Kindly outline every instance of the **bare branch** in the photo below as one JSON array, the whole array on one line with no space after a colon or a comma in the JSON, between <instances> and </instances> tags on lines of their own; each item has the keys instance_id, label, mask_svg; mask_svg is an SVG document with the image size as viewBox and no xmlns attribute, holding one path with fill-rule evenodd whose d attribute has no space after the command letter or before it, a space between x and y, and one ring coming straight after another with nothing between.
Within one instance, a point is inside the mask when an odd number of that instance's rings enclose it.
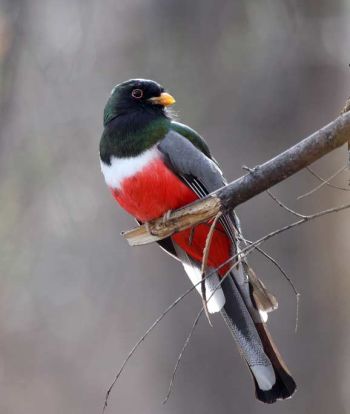
<instances>
[{"instance_id":1,"label":"bare branch","mask_svg":"<svg viewBox=\"0 0 350 414\"><path fill-rule=\"evenodd\" d=\"M268 195L281 207L287 211L291 213L295 216L299 218L305 218L305 215L299 213L295 211L290 208L280 200L274 195L272 194L270 190L267 190Z\"/></svg>"},{"instance_id":2,"label":"bare branch","mask_svg":"<svg viewBox=\"0 0 350 414\"><path fill-rule=\"evenodd\" d=\"M312 194L321 188L326 185L332 186L329 182L336 177L341 173L348 168L348 165L345 165L338 170L328 178L326 180L321 178L316 174L309 168L308 169L313 175L320 179L321 179L321 183L317 186L311 190L304 194L297 197L298 201L299 200L308 196ZM342 189L346 191L350 191L350 189L344 189L340 187L335 187L341 189Z\"/></svg>"},{"instance_id":3,"label":"bare branch","mask_svg":"<svg viewBox=\"0 0 350 414\"><path fill-rule=\"evenodd\" d=\"M305 216L295 211L290 208L280 200L276 197L278 196L273 195L269 189L266 190L266 191L271 198L281 207L287 211L300 218L304 218ZM242 166L242 169L244 169L250 172L253 172L254 170L246 166Z\"/></svg>"},{"instance_id":4,"label":"bare branch","mask_svg":"<svg viewBox=\"0 0 350 414\"><path fill-rule=\"evenodd\" d=\"M232 261L239 256L243 255L247 256L255 249L263 243L268 240L279 234L305 223L321 217L327 215L345 210L350 208L350 203L347 204L321 211L311 215L306 216L304 218L273 231L264 236L252 243L248 246L244 247L239 253L229 258L219 265L215 270L219 270L220 269ZM207 277L210 275L208 273Z\"/></svg>"},{"instance_id":5,"label":"bare branch","mask_svg":"<svg viewBox=\"0 0 350 414\"><path fill-rule=\"evenodd\" d=\"M207 319L210 325L211 326L212 326L207 306L206 293L205 283L204 279L207 266L207 263L209 255L212 239L217 222L221 216L221 215L220 211L216 216L212 223L209 231L207 235L206 240L205 246L203 250L203 255L201 267L201 276L202 280L201 285L201 289L203 305Z\"/></svg>"},{"instance_id":6,"label":"bare branch","mask_svg":"<svg viewBox=\"0 0 350 414\"><path fill-rule=\"evenodd\" d=\"M295 222L278 229L262 237L244 248L238 253L228 259L215 269L206 275L205 279L209 277L223 267L240 257L240 259L235 262L221 279L211 296L215 293L216 289L221 285L231 270L236 266L247 256L264 242L269 239L277 235L300 225L304 223L329 214L342 211L346 209L350 208L350 204L346 204L338 207L325 210L308 216ZM170 311L183 299L199 285L203 281L199 281L198 283L190 287L185 293L180 296L171 304L168 307L153 323L147 330L145 333L138 341L131 350L122 364L113 381L106 393L102 413L104 413L107 407L110 394L128 362L140 345L151 332Z\"/></svg>"},{"instance_id":7,"label":"bare branch","mask_svg":"<svg viewBox=\"0 0 350 414\"><path fill-rule=\"evenodd\" d=\"M128 231L123 234L131 246L145 244L166 238L176 232L181 231L212 219L219 211L225 213L260 193L268 189L306 167L326 154L348 142L350 138L350 111L335 119L332 122L274 158L256 167L252 171L200 200L172 212L168 220L157 219L148 223L149 232L145 225L133 230Z\"/></svg>"},{"instance_id":8,"label":"bare branch","mask_svg":"<svg viewBox=\"0 0 350 414\"><path fill-rule=\"evenodd\" d=\"M197 315L194 321L190 331L188 335L178 356L172 375L167 394L165 398L162 403L163 404L167 403L168 400L172 391L176 374L183 355L186 348L190 341L196 327L203 312L205 308L203 306Z\"/></svg>"},{"instance_id":9,"label":"bare branch","mask_svg":"<svg viewBox=\"0 0 350 414\"><path fill-rule=\"evenodd\" d=\"M321 176L314 171L311 167L307 167L306 169L316 178L320 181L326 183L324 184L331 188L338 189L344 191L350 191L350 188L348 187L344 187L333 184L329 182L329 178L327 179L322 178ZM348 164L347 163L346 168L348 168Z\"/></svg>"},{"instance_id":10,"label":"bare branch","mask_svg":"<svg viewBox=\"0 0 350 414\"><path fill-rule=\"evenodd\" d=\"M168 307L152 324L132 348L122 364L113 381L107 391L105 397L102 413L104 413L107 407L110 394L114 386L118 380L130 358L131 358L137 349L145 339L151 332L161 321L180 301L191 292L194 290L197 285L193 285L184 293L168 306ZM206 276L209 277L209 275Z\"/></svg>"},{"instance_id":11,"label":"bare branch","mask_svg":"<svg viewBox=\"0 0 350 414\"><path fill-rule=\"evenodd\" d=\"M175 365L172 376L169 386L167 396L163 401L163 405L167 402L170 396L173 386L175 377L184 352L186 348L189 343L195 329L202 313L205 309L205 306L203 305L200 311L197 315L189 333L180 352ZM240 264L245 257L245 255L239 254L240 258L229 268L224 275L220 280L215 287L208 300L212 299L211 298L219 288L230 273L234 268ZM236 255L230 259L232 260L239 255ZM218 268L214 270L215 272Z\"/></svg>"},{"instance_id":12,"label":"bare branch","mask_svg":"<svg viewBox=\"0 0 350 414\"><path fill-rule=\"evenodd\" d=\"M133 356L137 349L150 333L173 308L191 292L200 284L202 283L202 280L197 283L193 285L174 301L166 309L152 324L137 342L131 350L123 362L114 379L106 393L102 411L102 414L104 414L108 405L109 396L111 392L118 380L130 358ZM218 288L223 282L230 271L242 261L243 255L240 259L235 262L221 279L208 299L209 300L213 295ZM239 255L235 255L226 260L225 262L216 269L214 269L207 274L204 279L205 280L214 274L218 270L229 263L236 259ZM201 308L204 310L204 307Z\"/></svg>"},{"instance_id":13,"label":"bare branch","mask_svg":"<svg viewBox=\"0 0 350 414\"><path fill-rule=\"evenodd\" d=\"M111 392L125 368L125 367L130 359L134 354L140 345L153 330L169 312L200 284L215 273L217 269L214 269L207 274L203 279L197 283L193 285L175 300L161 313L147 330L136 343L130 351L127 356L123 362L114 379L107 391L105 397L102 413L103 414L107 408L108 404L109 397ZM236 255L229 258L225 263L218 267L219 269L234 260L238 256ZM241 261L238 261L234 264L236 265ZM212 294L209 299L210 299Z\"/></svg>"},{"instance_id":14,"label":"bare branch","mask_svg":"<svg viewBox=\"0 0 350 414\"><path fill-rule=\"evenodd\" d=\"M343 108L341 112L341 114L346 114L344 113L350 112L350 97L349 97L346 102L344 107ZM348 150L348 159L347 163L349 170L350 168L350 141L348 141L348 146L347 144Z\"/></svg>"},{"instance_id":15,"label":"bare branch","mask_svg":"<svg viewBox=\"0 0 350 414\"><path fill-rule=\"evenodd\" d=\"M292 280L291 279L276 259L275 259L264 250L257 246L256 245L256 250L274 264L281 273L282 275L287 281L291 287L295 295L296 299L296 305L295 326L295 333L297 332L299 323L299 312L300 294L297 290ZM254 243L246 239L245 240L248 244L252 244Z\"/></svg>"},{"instance_id":16,"label":"bare branch","mask_svg":"<svg viewBox=\"0 0 350 414\"><path fill-rule=\"evenodd\" d=\"M182 349L178 357L173 373L170 383L167 396L163 402L163 404L167 402L173 387L174 381L179 364L182 358L184 352L187 346L198 323L200 317L202 313L205 309L205 305L203 305L195 320L189 333L185 341ZM228 259L225 263L226 264L238 258L240 258L234 262L222 277L219 281L215 287L208 300L209 301L225 280L233 269L239 265L244 259L247 256L241 252ZM215 272L221 268L225 264L223 264L212 271L205 277L208 277Z\"/></svg>"},{"instance_id":17,"label":"bare branch","mask_svg":"<svg viewBox=\"0 0 350 414\"><path fill-rule=\"evenodd\" d=\"M350 97L349 97L346 102L344 107L343 108L341 112L341 114L343 114L350 111Z\"/></svg>"},{"instance_id":18,"label":"bare branch","mask_svg":"<svg viewBox=\"0 0 350 414\"><path fill-rule=\"evenodd\" d=\"M253 247L259 246L260 244L273 237L283 232L298 226L304 223L329 214L339 212L344 210L350 208L350 204L346 204L338 207L332 208L318 212L314 214L306 216L299 220L290 224L280 228L264 236L256 241L246 248L241 251L249 250Z\"/></svg>"}]
</instances>

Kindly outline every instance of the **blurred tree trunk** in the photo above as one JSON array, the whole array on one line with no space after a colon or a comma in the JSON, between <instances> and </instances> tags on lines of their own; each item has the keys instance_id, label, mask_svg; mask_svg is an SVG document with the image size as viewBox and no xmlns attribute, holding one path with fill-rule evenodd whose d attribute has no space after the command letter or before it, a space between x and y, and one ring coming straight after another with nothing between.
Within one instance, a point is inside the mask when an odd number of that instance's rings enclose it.
<instances>
[{"instance_id":1,"label":"blurred tree trunk","mask_svg":"<svg viewBox=\"0 0 350 414\"><path fill-rule=\"evenodd\" d=\"M13 96L15 92L15 86L19 55L21 47L21 41L23 34L23 28L26 23L26 9L27 5L25 0L17 0L9 1L3 0L2 9L2 13L0 17L0 106L0 149L4 131L5 130L11 114L13 100Z\"/></svg>"}]
</instances>

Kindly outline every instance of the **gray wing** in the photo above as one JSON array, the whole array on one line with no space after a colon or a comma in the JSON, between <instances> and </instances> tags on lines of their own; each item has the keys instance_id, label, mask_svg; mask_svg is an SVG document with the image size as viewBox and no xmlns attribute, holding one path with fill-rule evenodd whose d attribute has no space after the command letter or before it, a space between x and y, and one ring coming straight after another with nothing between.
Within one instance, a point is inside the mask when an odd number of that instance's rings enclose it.
<instances>
[{"instance_id":1,"label":"gray wing","mask_svg":"<svg viewBox=\"0 0 350 414\"><path fill-rule=\"evenodd\" d=\"M189 187L201 198L218 189L228 184L224 177L216 162L209 158L184 137L175 131L170 131L158 145L159 150L163 153L166 164ZM231 239L235 243L236 241L235 230L240 231L240 223L233 211L231 214L225 216L220 220Z\"/></svg>"},{"instance_id":2,"label":"gray wing","mask_svg":"<svg viewBox=\"0 0 350 414\"><path fill-rule=\"evenodd\" d=\"M190 141L175 131L169 131L165 137L160 142L158 145L159 150L163 153L167 166L178 175L182 177L195 177L200 184L205 187L206 191L212 192L226 184L226 181L223 176L221 171L215 162L209 158L192 144Z\"/></svg>"}]
</instances>

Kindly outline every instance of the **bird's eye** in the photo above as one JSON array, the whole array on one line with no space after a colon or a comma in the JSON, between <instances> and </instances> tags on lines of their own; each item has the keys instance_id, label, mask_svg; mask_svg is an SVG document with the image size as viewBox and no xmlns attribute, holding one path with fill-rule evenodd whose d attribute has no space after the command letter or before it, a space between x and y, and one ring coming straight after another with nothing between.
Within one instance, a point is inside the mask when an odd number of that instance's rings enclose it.
<instances>
[{"instance_id":1,"label":"bird's eye","mask_svg":"<svg viewBox=\"0 0 350 414\"><path fill-rule=\"evenodd\" d=\"M137 99L139 99L143 97L143 91L140 89L136 89L132 90L132 96Z\"/></svg>"}]
</instances>

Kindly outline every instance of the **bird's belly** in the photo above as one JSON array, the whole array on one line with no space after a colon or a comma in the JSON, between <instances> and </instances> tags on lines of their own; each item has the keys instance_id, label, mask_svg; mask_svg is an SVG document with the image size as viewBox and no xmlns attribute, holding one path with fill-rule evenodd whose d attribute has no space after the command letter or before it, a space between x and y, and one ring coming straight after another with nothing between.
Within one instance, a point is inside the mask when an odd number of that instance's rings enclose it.
<instances>
[{"instance_id":1,"label":"bird's belly","mask_svg":"<svg viewBox=\"0 0 350 414\"><path fill-rule=\"evenodd\" d=\"M169 170L160 158L152 161L140 171L133 175L124 179L121 183L120 188L111 188L112 194L121 206L129 213L141 221L148 221L161 216L169 210L175 209L192 202L198 198L194 192L190 189L174 174Z\"/></svg>"},{"instance_id":2,"label":"bird's belly","mask_svg":"<svg viewBox=\"0 0 350 414\"><path fill-rule=\"evenodd\" d=\"M124 209L139 220L143 222L160 217L170 210L173 210L197 200L198 196L189 188L174 174L166 166L160 157L153 160L135 174L123 179L120 184L119 188L111 188L113 196ZM194 259L201 262L207 237L211 222L197 225L193 230L189 229L176 233L172 236L172 240L176 243L190 255ZM230 241L219 222L213 234L209 257L208 258L208 265L214 268L218 267L230 257ZM228 270L228 265L221 267L219 273L222 275Z\"/></svg>"}]
</instances>

